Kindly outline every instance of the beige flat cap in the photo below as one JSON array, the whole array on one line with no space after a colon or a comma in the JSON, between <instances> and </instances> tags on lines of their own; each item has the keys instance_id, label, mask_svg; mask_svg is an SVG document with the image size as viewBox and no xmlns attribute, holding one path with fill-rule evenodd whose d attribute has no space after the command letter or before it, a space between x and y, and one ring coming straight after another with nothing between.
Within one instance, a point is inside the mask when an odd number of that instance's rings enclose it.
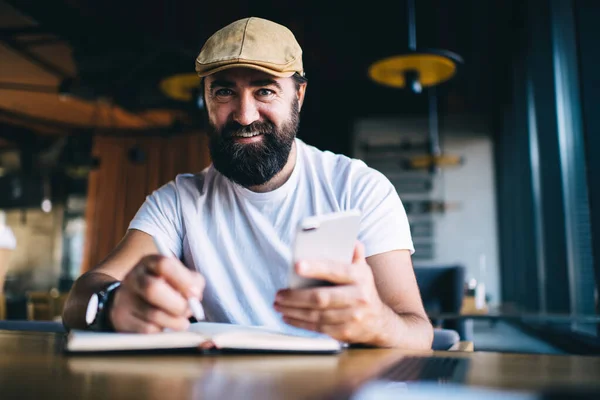
<instances>
[{"instance_id":1,"label":"beige flat cap","mask_svg":"<svg viewBox=\"0 0 600 400\"><path fill-rule=\"evenodd\" d=\"M226 26L215 33L206 41L195 62L195 69L201 78L223 70L236 67L245 67L259 70L278 77L289 77L297 72L304 76L302 60L302 50L292 32L284 26L262 18L252 17L236 21Z\"/></svg>"}]
</instances>

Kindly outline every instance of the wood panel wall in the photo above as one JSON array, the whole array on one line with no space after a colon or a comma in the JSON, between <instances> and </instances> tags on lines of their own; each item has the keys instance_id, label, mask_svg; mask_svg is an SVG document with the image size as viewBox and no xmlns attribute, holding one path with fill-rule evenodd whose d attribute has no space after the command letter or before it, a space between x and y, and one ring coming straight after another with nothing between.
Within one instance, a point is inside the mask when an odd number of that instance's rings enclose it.
<instances>
[{"instance_id":1,"label":"wood panel wall","mask_svg":"<svg viewBox=\"0 0 600 400\"><path fill-rule=\"evenodd\" d=\"M210 163L207 135L201 133L197 133L164 138L157 137L147 138L132 138L98 137L94 138L93 153L100 161L100 166L89 174L86 210L86 237L81 272L86 272L104 259L123 237L130 222L148 194L173 179L178 173L199 172ZM130 150L135 147L140 148L145 156L145 161L137 163L131 160L129 156Z\"/></svg>"}]
</instances>

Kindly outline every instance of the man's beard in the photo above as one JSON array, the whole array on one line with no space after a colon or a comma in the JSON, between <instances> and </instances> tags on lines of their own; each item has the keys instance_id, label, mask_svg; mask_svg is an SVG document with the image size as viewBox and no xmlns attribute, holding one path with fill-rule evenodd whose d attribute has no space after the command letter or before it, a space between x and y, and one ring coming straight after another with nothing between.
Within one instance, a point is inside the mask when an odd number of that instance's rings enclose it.
<instances>
[{"instance_id":1,"label":"man's beard","mask_svg":"<svg viewBox=\"0 0 600 400\"><path fill-rule=\"evenodd\" d=\"M289 120L278 129L270 120L256 121L249 125L243 126L234 121L230 121L220 130L209 123L209 149L214 167L227 178L245 187L261 185L267 182L283 169L288 159L299 124L299 105L296 98L292 104L292 111ZM256 132L262 134L261 140L254 143L239 143L235 141L233 134Z\"/></svg>"}]
</instances>

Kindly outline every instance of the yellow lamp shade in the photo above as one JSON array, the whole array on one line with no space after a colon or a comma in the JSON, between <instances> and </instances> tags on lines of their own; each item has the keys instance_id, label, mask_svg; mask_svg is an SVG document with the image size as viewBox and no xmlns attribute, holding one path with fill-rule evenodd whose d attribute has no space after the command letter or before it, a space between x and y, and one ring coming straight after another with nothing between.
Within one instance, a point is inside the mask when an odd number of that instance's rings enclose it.
<instances>
[{"instance_id":1,"label":"yellow lamp shade","mask_svg":"<svg viewBox=\"0 0 600 400\"><path fill-rule=\"evenodd\" d=\"M186 102L188 102L192 100L193 93L195 89L199 88L200 83L200 79L196 73L187 73L185 74L179 74L167 77L162 80L159 85L162 92L167 96L175 100Z\"/></svg>"},{"instance_id":2,"label":"yellow lamp shade","mask_svg":"<svg viewBox=\"0 0 600 400\"><path fill-rule=\"evenodd\" d=\"M405 77L406 73L416 72L420 83L424 87L434 86L443 82L451 78L455 75L457 67L454 59L443 54L429 53L410 53L408 54L393 56L377 61L369 67L368 74L371 79L377 83L395 88L405 88L407 84Z\"/></svg>"}]
</instances>

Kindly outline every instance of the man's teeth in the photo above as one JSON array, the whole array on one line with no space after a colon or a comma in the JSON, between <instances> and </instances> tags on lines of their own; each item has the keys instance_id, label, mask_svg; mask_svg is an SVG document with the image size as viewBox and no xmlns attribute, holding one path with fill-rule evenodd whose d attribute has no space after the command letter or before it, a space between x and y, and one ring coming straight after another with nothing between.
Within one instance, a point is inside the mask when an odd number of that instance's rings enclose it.
<instances>
[{"instance_id":1,"label":"man's teeth","mask_svg":"<svg viewBox=\"0 0 600 400\"><path fill-rule=\"evenodd\" d=\"M247 133L237 133L232 136L239 137L248 138L256 136L260 134L259 132L251 132Z\"/></svg>"}]
</instances>

